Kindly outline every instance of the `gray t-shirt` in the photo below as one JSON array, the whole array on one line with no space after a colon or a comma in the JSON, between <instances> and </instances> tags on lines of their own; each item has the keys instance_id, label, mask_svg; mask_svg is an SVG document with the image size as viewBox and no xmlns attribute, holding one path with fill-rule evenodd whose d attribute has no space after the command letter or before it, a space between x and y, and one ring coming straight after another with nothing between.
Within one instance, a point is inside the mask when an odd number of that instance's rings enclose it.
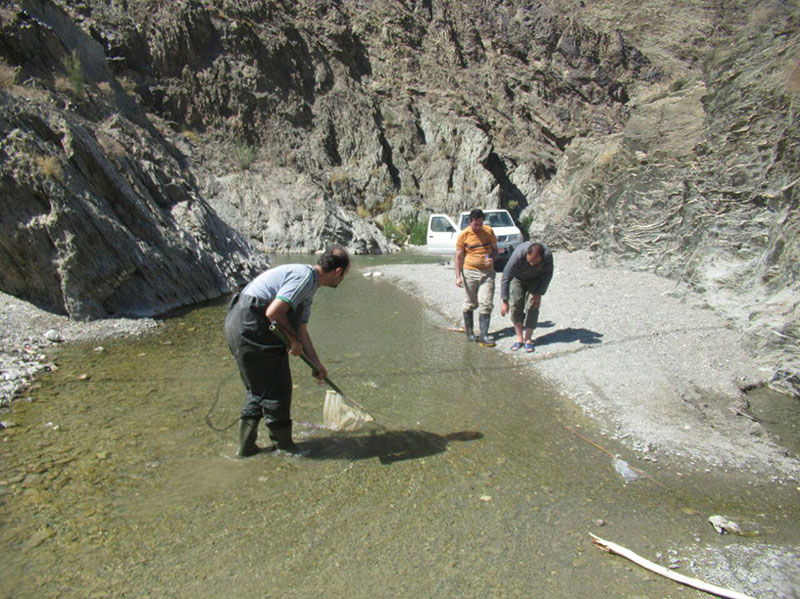
<instances>
[{"instance_id":1,"label":"gray t-shirt","mask_svg":"<svg viewBox=\"0 0 800 599\"><path fill-rule=\"evenodd\" d=\"M505 266L502 276L500 290L501 300L507 301L509 297L509 289L511 280L515 278L527 284L538 281L537 288L532 292L542 295L546 292L553 275L553 258L551 250L543 245L544 253L541 261L535 266L530 266L525 256L528 248L535 242L531 241L517 246Z\"/></svg>"},{"instance_id":2,"label":"gray t-shirt","mask_svg":"<svg viewBox=\"0 0 800 599\"><path fill-rule=\"evenodd\" d=\"M312 266L300 264L288 264L272 268L262 273L247 285L241 294L258 298L270 303L275 299L280 299L290 305L289 321L296 327L299 314L301 323L308 323L310 316L310 312L313 296L318 288L318 273Z\"/></svg>"}]
</instances>

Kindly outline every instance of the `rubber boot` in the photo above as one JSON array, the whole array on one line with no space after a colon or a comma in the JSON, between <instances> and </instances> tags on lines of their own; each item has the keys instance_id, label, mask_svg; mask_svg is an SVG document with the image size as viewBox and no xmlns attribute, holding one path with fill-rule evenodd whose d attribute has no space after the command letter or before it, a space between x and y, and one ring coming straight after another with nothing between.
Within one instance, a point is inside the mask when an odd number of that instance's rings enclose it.
<instances>
[{"instance_id":1,"label":"rubber boot","mask_svg":"<svg viewBox=\"0 0 800 599\"><path fill-rule=\"evenodd\" d=\"M476 340L473 330L474 324L473 315L473 311L465 311L463 314L464 321L467 340L470 342L475 342Z\"/></svg>"},{"instance_id":2,"label":"rubber boot","mask_svg":"<svg viewBox=\"0 0 800 599\"><path fill-rule=\"evenodd\" d=\"M488 333L491 315L487 314L480 314L479 317L480 334L479 341L480 345L486 347L493 347L496 345L494 341L488 337Z\"/></svg>"},{"instance_id":3,"label":"rubber boot","mask_svg":"<svg viewBox=\"0 0 800 599\"><path fill-rule=\"evenodd\" d=\"M239 446L236 455L239 457L246 457L254 455L260 451L256 444L256 441L260 419L246 419L242 418L240 421L239 434Z\"/></svg>"},{"instance_id":4,"label":"rubber boot","mask_svg":"<svg viewBox=\"0 0 800 599\"><path fill-rule=\"evenodd\" d=\"M289 453L300 453L300 448L292 441L292 424L290 421L288 424L280 425L269 425L268 427L270 439L272 440L275 449L285 451Z\"/></svg>"}]
</instances>

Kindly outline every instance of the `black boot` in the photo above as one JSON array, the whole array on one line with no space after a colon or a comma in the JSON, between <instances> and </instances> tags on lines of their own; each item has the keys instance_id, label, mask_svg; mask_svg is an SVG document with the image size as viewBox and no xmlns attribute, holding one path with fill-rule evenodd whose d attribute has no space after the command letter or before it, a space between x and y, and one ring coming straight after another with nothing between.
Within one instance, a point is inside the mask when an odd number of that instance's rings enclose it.
<instances>
[{"instance_id":1,"label":"black boot","mask_svg":"<svg viewBox=\"0 0 800 599\"><path fill-rule=\"evenodd\" d=\"M243 418L240 420L239 435L239 446L236 455L239 457L246 457L254 455L258 453L259 449L256 444L257 432L260 419L247 419Z\"/></svg>"},{"instance_id":2,"label":"black boot","mask_svg":"<svg viewBox=\"0 0 800 599\"><path fill-rule=\"evenodd\" d=\"M490 314L480 314L479 317L480 334L479 341L480 345L486 347L493 347L496 345L494 341L488 337L488 333L490 321Z\"/></svg>"},{"instance_id":3,"label":"black boot","mask_svg":"<svg viewBox=\"0 0 800 599\"><path fill-rule=\"evenodd\" d=\"M292 441L292 423L291 421L287 424L272 424L268 425L269 435L275 449L285 451L289 453L300 453L300 448Z\"/></svg>"},{"instance_id":4,"label":"black boot","mask_svg":"<svg viewBox=\"0 0 800 599\"><path fill-rule=\"evenodd\" d=\"M464 321L467 340L471 342L475 342L476 340L473 330L474 324L473 315L473 311L465 311L463 314Z\"/></svg>"}]
</instances>

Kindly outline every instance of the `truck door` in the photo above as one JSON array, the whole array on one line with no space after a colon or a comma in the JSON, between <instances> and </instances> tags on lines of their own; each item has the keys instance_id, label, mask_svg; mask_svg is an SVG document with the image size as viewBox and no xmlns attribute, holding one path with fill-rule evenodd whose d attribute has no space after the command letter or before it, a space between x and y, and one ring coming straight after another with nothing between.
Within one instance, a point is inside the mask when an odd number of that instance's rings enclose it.
<instances>
[{"instance_id":1,"label":"truck door","mask_svg":"<svg viewBox=\"0 0 800 599\"><path fill-rule=\"evenodd\" d=\"M449 216L442 214L434 214L429 217L427 236L427 246L428 250L442 252L455 251L455 243L457 235L457 230L455 224Z\"/></svg>"}]
</instances>

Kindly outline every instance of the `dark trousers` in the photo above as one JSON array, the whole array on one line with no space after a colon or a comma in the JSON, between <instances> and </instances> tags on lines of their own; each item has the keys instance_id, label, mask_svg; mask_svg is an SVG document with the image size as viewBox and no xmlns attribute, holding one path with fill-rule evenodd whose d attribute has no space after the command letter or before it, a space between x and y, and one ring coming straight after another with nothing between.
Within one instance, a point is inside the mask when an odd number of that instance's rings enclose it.
<instances>
[{"instance_id":1,"label":"dark trousers","mask_svg":"<svg viewBox=\"0 0 800 599\"><path fill-rule=\"evenodd\" d=\"M523 281L514 277L510 283L509 293L510 315L512 323L522 323L525 328L534 329L538 323L539 313L539 308L533 308L531 305L533 295L540 294L541 283L539 279L535 279L531 281Z\"/></svg>"},{"instance_id":2,"label":"dark trousers","mask_svg":"<svg viewBox=\"0 0 800 599\"><path fill-rule=\"evenodd\" d=\"M273 430L291 425L291 409L292 381L287 348L270 330L266 314L267 300L236 294L231 300L225 320L226 339L247 391L241 414L242 419L257 419L264 418L267 426Z\"/></svg>"}]
</instances>

